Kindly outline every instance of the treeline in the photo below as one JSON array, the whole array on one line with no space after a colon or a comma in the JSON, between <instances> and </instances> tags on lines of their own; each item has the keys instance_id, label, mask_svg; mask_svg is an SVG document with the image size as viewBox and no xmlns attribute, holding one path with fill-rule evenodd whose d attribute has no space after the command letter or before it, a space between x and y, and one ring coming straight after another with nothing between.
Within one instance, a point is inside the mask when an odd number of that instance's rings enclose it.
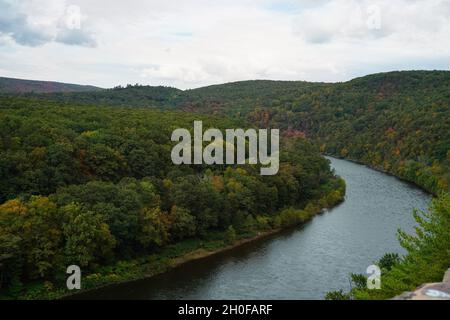
<instances>
[{"instance_id":1,"label":"treeline","mask_svg":"<svg viewBox=\"0 0 450 320\"><path fill-rule=\"evenodd\" d=\"M142 107L151 108L175 106L177 102L182 99L183 91L175 88L162 86L145 86L137 84L135 85L119 86L109 89L85 91L81 92L58 92L35 94L37 93L24 93L20 96L27 98L36 98L54 101L61 105L84 105L107 106L136 107Z\"/></svg>"},{"instance_id":2,"label":"treeline","mask_svg":"<svg viewBox=\"0 0 450 320\"><path fill-rule=\"evenodd\" d=\"M28 283L45 280L46 287L62 285L67 265L78 264L86 275L101 267L146 254L156 253L166 246L192 238L207 238L210 231L222 231L230 241L237 237L253 232L297 224L308 219L322 208L330 206L342 201L345 190L343 181L335 177L327 160L320 156L317 147L304 139L281 139L280 172L274 176L260 176L258 166L174 166L170 158L172 130L179 127L192 128L193 120L203 120L204 127L228 128L245 127L244 123L204 115L133 108L102 108L79 106L63 107L46 102L21 98L6 97L0 100L0 195L1 199L0 212L0 285L10 296L20 296Z\"/></svg>"}]
</instances>

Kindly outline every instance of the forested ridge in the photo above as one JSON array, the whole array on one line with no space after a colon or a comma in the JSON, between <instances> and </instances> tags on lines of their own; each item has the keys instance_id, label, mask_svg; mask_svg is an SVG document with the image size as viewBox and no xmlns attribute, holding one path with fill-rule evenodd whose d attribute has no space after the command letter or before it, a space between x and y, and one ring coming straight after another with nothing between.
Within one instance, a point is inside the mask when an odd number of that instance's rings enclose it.
<instances>
[{"instance_id":1,"label":"forested ridge","mask_svg":"<svg viewBox=\"0 0 450 320\"><path fill-rule=\"evenodd\" d=\"M259 127L271 126L282 129L286 135L308 137L320 145L322 152L362 162L412 182L435 194L442 190L450 191L450 119L450 71L404 71L375 74L340 83L315 83L299 81L276 81L260 80L236 82L183 91L173 88L163 87L135 86L121 87L93 93L56 93L43 95L39 97L65 103L83 102L84 104L176 108L189 112L213 113L247 120Z\"/></svg>"},{"instance_id":2,"label":"forested ridge","mask_svg":"<svg viewBox=\"0 0 450 320\"><path fill-rule=\"evenodd\" d=\"M288 134L308 137L320 144L322 152L362 162L375 168L390 172L400 177L413 182L431 192L436 193L442 190L450 191L450 71L408 71L377 74L355 79L349 82L333 84L311 84L299 82L283 82L257 81L240 83L245 90L233 90L239 83L207 87L194 90L189 94L192 98L182 106L189 110L200 111L213 110L217 113L228 114L234 117L242 117L259 126L281 127ZM255 95L260 90L261 96Z\"/></svg>"},{"instance_id":3,"label":"forested ridge","mask_svg":"<svg viewBox=\"0 0 450 320\"><path fill-rule=\"evenodd\" d=\"M12 78L0 77L0 93L18 94L19 93L38 93L61 92L74 92L93 91L102 90L101 88L93 86L87 85L81 85L49 81L27 80Z\"/></svg>"},{"instance_id":4,"label":"forested ridge","mask_svg":"<svg viewBox=\"0 0 450 320\"><path fill-rule=\"evenodd\" d=\"M65 268L75 263L83 269L84 288L110 282L141 277L159 272L170 265L170 260L190 250L224 246L244 237L249 237L260 232L298 224L310 218L322 209L342 201L345 190L344 181L334 176L327 160L320 156L317 146L302 138L281 140L280 170L275 176L261 176L257 165L237 166L173 165L170 156L173 143L170 138L174 128L192 128L194 120L202 120L204 128L213 127L220 129L249 126L240 120L176 111L164 111L142 108L75 106L62 106L55 102L7 96L0 98L0 197L0 296L18 298L57 297L65 292Z\"/></svg>"},{"instance_id":5,"label":"forested ridge","mask_svg":"<svg viewBox=\"0 0 450 320\"><path fill-rule=\"evenodd\" d=\"M39 94L27 92L22 94L23 97L36 98L58 102L61 105L65 104L70 105L84 105L107 106L136 107L158 108L161 107L174 107L179 101L183 101L183 91L176 88L161 86L145 86L137 84L135 85L119 86L109 89L93 91L79 92L63 92L41 93Z\"/></svg>"}]
</instances>

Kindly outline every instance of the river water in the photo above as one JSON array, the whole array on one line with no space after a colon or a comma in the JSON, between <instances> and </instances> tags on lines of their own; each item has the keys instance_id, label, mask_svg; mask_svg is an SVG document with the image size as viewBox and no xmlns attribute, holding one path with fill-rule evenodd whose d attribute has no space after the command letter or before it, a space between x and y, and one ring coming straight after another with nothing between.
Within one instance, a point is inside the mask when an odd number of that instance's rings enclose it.
<instances>
[{"instance_id":1,"label":"river water","mask_svg":"<svg viewBox=\"0 0 450 320\"><path fill-rule=\"evenodd\" d=\"M349 290L349 273L365 273L367 267L387 252L404 253L397 240L396 233L398 228L411 232L415 224L412 215L413 208L426 209L431 197L419 189L394 177L372 170L362 165L339 159L329 158L336 173L345 179L347 186L346 202L316 217L301 227L278 234L208 258L190 262L161 275L148 279L107 287L77 296L78 298L95 299L322 299L327 291L342 289Z\"/></svg>"}]
</instances>

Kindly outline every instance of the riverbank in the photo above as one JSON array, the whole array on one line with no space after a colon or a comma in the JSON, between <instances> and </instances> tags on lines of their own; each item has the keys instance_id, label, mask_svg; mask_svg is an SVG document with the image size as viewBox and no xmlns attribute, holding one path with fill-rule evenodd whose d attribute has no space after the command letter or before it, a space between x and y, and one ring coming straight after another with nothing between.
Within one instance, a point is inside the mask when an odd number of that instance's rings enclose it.
<instances>
[{"instance_id":1,"label":"riverbank","mask_svg":"<svg viewBox=\"0 0 450 320\"><path fill-rule=\"evenodd\" d=\"M104 287L150 278L192 261L206 258L270 236L284 230L298 226L308 221L316 215L342 202L345 195L345 183L340 179L336 179L341 181L340 187L330 190L324 197L310 201L300 209L292 208L287 208L272 216L265 216L265 220L261 221L256 228L249 230L240 230L230 237L229 231L211 231L201 239L190 239L166 246L157 252L150 255L144 255L137 258L120 261L112 265L99 267L92 272L82 275L81 283L82 289L75 292L65 289L65 273L61 272L64 276L58 281L59 285L49 281L39 281L26 284L21 292L0 295L0 299L77 299L77 295Z\"/></svg>"},{"instance_id":2,"label":"riverbank","mask_svg":"<svg viewBox=\"0 0 450 320\"><path fill-rule=\"evenodd\" d=\"M232 244L219 249L210 251L203 249L199 249L188 253L180 257L174 259L170 264L171 268L175 268L185 263L197 260L206 258L214 255L228 251L249 243L259 240L261 240L265 238L278 233L285 229L280 228L267 231L259 232L254 236L249 238L245 238L238 240Z\"/></svg>"},{"instance_id":3,"label":"riverbank","mask_svg":"<svg viewBox=\"0 0 450 320\"><path fill-rule=\"evenodd\" d=\"M396 178L402 181L412 185L431 195L435 197L439 194L438 193L424 186L419 184L418 182L399 175L393 172L389 171L388 171L382 167L378 166L374 166L368 163L356 159L335 155L333 154L323 153L324 156L326 156L338 159L344 160L357 164L366 166L371 169L385 174Z\"/></svg>"},{"instance_id":4,"label":"riverbank","mask_svg":"<svg viewBox=\"0 0 450 320\"><path fill-rule=\"evenodd\" d=\"M229 251L186 263L157 276L140 281L136 281L108 287L79 295L76 299L238 299L323 299L328 291L348 288L350 273L364 273L368 265L372 264L388 252L404 254L396 235L399 228L409 233L414 230L415 222L412 215L413 209L426 210L431 197L420 190L395 178L361 165L340 159L329 158L336 173L346 180L346 200L325 214L316 215L311 221L296 228L288 229L262 240L257 240Z\"/></svg>"},{"instance_id":5,"label":"riverbank","mask_svg":"<svg viewBox=\"0 0 450 320\"><path fill-rule=\"evenodd\" d=\"M142 280L151 278L188 263L194 261L203 259L229 251L250 243L272 236L285 230L285 229L280 228L256 233L254 236L237 240L232 244L227 245L214 249L198 248L176 257L170 259L165 263L165 267L156 272L147 273L135 278L123 279L119 281L113 281L109 283L95 285L93 288L83 289L74 293L66 293L57 298L60 299L79 299L76 297L99 289ZM205 243L203 244L207 247L211 244Z\"/></svg>"}]
</instances>

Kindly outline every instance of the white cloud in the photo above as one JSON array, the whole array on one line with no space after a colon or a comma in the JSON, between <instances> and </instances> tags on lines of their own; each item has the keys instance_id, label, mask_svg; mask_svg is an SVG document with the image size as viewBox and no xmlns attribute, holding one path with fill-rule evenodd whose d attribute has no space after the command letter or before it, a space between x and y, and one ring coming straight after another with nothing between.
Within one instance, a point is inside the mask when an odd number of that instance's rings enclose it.
<instances>
[{"instance_id":1,"label":"white cloud","mask_svg":"<svg viewBox=\"0 0 450 320\"><path fill-rule=\"evenodd\" d=\"M69 1L26 0L19 6L13 6L17 19L9 23L11 15L0 14L0 67L2 75L92 84L109 87L119 84L133 83L160 84L188 88L215 83L256 78L321 81L340 81L369 73L399 69L450 69L450 0L368 0L300 1L239 0L144 1L73 0L69 3L81 9L81 29L64 29ZM373 28L374 15L379 8L379 28ZM0 0L0 7L7 2Z\"/></svg>"},{"instance_id":2,"label":"white cloud","mask_svg":"<svg viewBox=\"0 0 450 320\"><path fill-rule=\"evenodd\" d=\"M35 1L29 0L21 2L15 2L8 0L0 0L0 36L7 37L18 44L26 46L39 46L54 41L72 45L91 46L95 46L95 41L86 26L86 16L83 16L77 6L66 5L64 1L57 2L46 0ZM83 28L80 27L85 24Z\"/></svg>"}]
</instances>

